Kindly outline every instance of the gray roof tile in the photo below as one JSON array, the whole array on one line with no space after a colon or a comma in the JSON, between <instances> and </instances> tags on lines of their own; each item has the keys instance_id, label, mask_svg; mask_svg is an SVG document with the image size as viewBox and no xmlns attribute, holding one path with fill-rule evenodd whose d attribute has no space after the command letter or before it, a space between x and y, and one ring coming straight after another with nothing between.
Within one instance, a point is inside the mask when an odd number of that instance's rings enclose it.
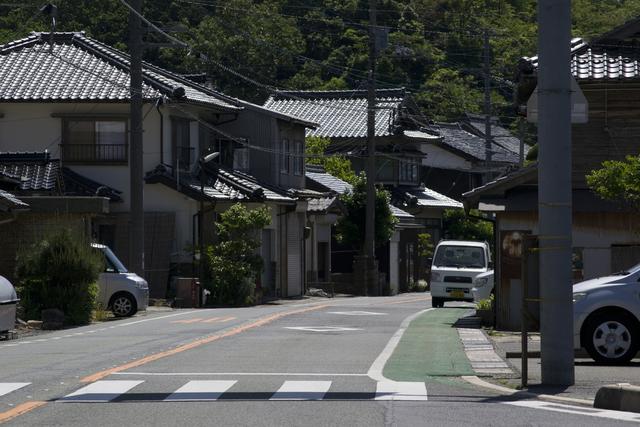
<instances>
[{"instance_id":1,"label":"gray roof tile","mask_svg":"<svg viewBox=\"0 0 640 427\"><path fill-rule=\"evenodd\" d=\"M19 199L14 195L6 191L0 189L0 206L6 207L2 210L19 210L28 209L29 205Z\"/></svg>"},{"instance_id":2,"label":"gray roof tile","mask_svg":"<svg viewBox=\"0 0 640 427\"><path fill-rule=\"evenodd\" d=\"M442 136L442 140L441 144L458 151L476 160L486 161L485 139L467 131L458 123L438 123L433 127ZM516 163L520 160L518 154L495 143L492 144L492 161L504 163Z\"/></svg>"},{"instance_id":3,"label":"gray roof tile","mask_svg":"<svg viewBox=\"0 0 640 427\"><path fill-rule=\"evenodd\" d=\"M324 171L323 168L314 167L313 165L306 165L306 178L323 188L327 191L331 191L337 194L343 194L352 190L352 185Z\"/></svg>"},{"instance_id":4,"label":"gray roof tile","mask_svg":"<svg viewBox=\"0 0 640 427\"><path fill-rule=\"evenodd\" d=\"M79 32L72 33L54 33L52 50L49 45L50 33L33 33L30 37L0 46L0 100L9 101L114 101L125 102L129 100L129 55L90 38ZM172 96L173 90L180 87L185 91L184 101L204 104L226 110L235 110L240 108L223 100L212 91L172 72L144 63L143 68L143 95L145 99L153 99L163 96Z\"/></svg>"},{"instance_id":5,"label":"gray roof tile","mask_svg":"<svg viewBox=\"0 0 640 427\"><path fill-rule=\"evenodd\" d=\"M366 91L294 91L280 92L270 97L263 105L267 108L308 121L319 124L317 129L307 129L307 136L315 136L331 138L342 138L367 137L367 104ZM384 89L377 91L376 130L376 136L387 136L392 135L392 126L400 108L406 97L405 89Z\"/></svg>"}]
</instances>

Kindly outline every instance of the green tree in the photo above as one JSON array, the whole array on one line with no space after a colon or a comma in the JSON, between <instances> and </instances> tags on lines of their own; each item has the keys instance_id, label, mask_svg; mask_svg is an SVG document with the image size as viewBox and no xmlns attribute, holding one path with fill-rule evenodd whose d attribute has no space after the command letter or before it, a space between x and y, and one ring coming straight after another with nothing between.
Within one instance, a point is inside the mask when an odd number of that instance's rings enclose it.
<instances>
[{"instance_id":1,"label":"green tree","mask_svg":"<svg viewBox=\"0 0 640 427\"><path fill-rule=\"evenodd\" d=\"M256 281L263 268L263 258L255 252L261 245L260 230L270 224L271 220L270 210L266 207L250 210L238 202L220 215L220 220L215 224L218 232L219 243L207 248L206 259L209 275L205 285L211 293L212 300L217 304L238 306L254 303L252 295L255 289Z\"/></svg>"},{"instance_id":2,"label":"green tree","mask_svg":"<svg viewBox=\"0 0 640 427\"><path fill-rule=\"evenodd\" d=\"M491 222L468 217L462 209L450 209L444 211L443 218L443 225L445 237L449 239L479 241L486 241L493 244L493 225ZM471 214L475 216L481 216L478 210L472 210Z\"/></svg>"},{"instance_id":3,"label":"green tree","mask_svg":"<svg viewBox=\"0 0 640 427\"><path fill-rule=\"evenodd\" d=\"M68 230L64 229L42 240L31 247L19 252L17 261L16 274L18 281L18 291L27 319L40 319L41 311L47 309L58 309L64 312L65 323L74 325L90 323L97 293L97 282L99 275L104 269L104 256L92 248L85 238Z\"/></svg>"},{"instance_id":4,"label":"green tree","mask_svg":"<svg viewBox=\"0 0 640 427\"><path fill-rule=\"evenodd\" d=\"M591 189L604 199L626 203L636 209L640 209L640 156L627 156L625 160L621 161L617 161L611 160L603 162L601 169L594 170L586 176L587 182Z\"/></svg>"},{"instance_id":5,"label":"green tree","mask_svg":"<svg viewBox=\"0 0 640 427\"><path fill-rule=\"evenodd\" d=\"M339 242L350 246L361 251L364 245L365 223L364 219L366 216L366 181L364 175L360 174L355 180L352 191L340 196L340 198L346 210L345 215L339 219L336 225L336 236ZM393 215L390 206L390 196L388 192L381 187L376 187L375 216L375 243L376 247L381 246L390 239L394 231L397 220Z\"/></svg>"},{"instance_id":6,"label":"green tree","mask_svg":"<svg viewBox=\"0 0 640 427\"><path fill-rule=\"evenodd\" d=\"M312 156L307 159L308 164L323 166L328 173L353 185L356 181L356 176L350 160L343 156L339 155L325 155L327 149L330 145L330 140L326 138L314 137L306 137L306 154Z\"/></svg>"}]
</instances>

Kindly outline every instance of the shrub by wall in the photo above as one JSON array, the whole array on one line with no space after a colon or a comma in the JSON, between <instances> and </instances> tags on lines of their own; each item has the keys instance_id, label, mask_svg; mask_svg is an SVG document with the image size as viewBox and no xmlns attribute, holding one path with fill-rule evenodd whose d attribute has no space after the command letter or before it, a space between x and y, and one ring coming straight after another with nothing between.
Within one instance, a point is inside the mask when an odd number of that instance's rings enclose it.
<instances>
[{"instance_id":1,"label":"shrub by wall","mask_svg":"<svg viewBox=\"0 0 640 427\"><path fill-rule=\"evenodd\" d=\"M42 310L53 308L64 311L66 324L85 324L90 322L97 295L97 281L100 273L104 268L103 255L92 248L87 240L81 236L64 229L56 232L30 247L20 251L17 258L16 275L18 282L18 291L25 317L29 319L40 319Z\"/></svg>"}]
</instances>

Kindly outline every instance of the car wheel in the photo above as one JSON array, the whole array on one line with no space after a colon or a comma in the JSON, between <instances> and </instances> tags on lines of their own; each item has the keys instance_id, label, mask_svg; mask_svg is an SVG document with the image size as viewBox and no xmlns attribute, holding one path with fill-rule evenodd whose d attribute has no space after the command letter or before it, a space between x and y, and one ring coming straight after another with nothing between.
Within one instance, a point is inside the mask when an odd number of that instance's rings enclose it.
<instances>
[{"instance_id":1,"label":"car wheel","mask_svg":"<svg viewBox=\"0 0 640 427\"><path fill-rule=\"evenodd\" d=\"M636 325L629 317L621 314L613 313L602 313L591 318L584 326L583 344L590 356L597 362L601 363L620 364L629 362L636 354L638 350L638 333Z\"/></svg>"},{"instance_id":2,"label":"car wheel","mask_svg":"<svg viewBox=\"0 0 640 427\"><path fill-rule=\"evenodd\" d=\"M436 308L441 307L443 303L442 304L441 298L433 297L432 298L432 308Z\"/></svg>"},{"instance_id":3,"label":"car wheel","mask_svg":"<svg viewBox=\"0 0 640 427\"><path fill-rule=\"evenodd\" d=\"M136 304L132 296L128 294L119 294L114 297L111 305L111 309L113 313L116 317L126 317L133 316L137 311Z\"/></svg>"}]
</instances>

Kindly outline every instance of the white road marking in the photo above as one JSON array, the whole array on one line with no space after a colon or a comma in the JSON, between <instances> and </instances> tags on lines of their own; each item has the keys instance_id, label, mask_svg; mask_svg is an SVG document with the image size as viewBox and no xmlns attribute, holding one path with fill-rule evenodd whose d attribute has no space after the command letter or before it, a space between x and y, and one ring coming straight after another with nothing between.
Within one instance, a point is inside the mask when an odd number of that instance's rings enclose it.
<instances>
[{"instance_id":1,"label":"white road marking","mask_svg":"<svg viewBox=\"0 0 640 427\"><path fill-rule=\"evenodd\" d=\"M377 383L377 387L375 400L414 401L427 401L427 392L425 383L421 382L406 382L385 381Z\"/></svg>"},{"instance_id":2,"label":"white road marking","mask_svg":"<svg viewBox=\"0 0 640 427\"><path fill-rule=\"evenodd\" d=\"M353 331L363 330L359 328L342 327L332 326L309 326L307 327L284 327L284 329L296 330L316 332L332 332Z\"/></svg>"},{"instance_id":3,"label":"white road marking","mask_svg":"<svg viewBox=\"0 0 640 427\"><path fill-rule=\"evenodd\" d=\"M321 400L329 389L332 383L331 381L285 381L278 391L269 400Z\"/></svg>"},{"instance_id":4,"label":"white road marking","mask_svg":"<svg viewBox=\"0 0 640 427\"><path fill-rule=\"evenodd\" d=\"M234 385L238 381L232 380L234 381L190 381L181 387L165 399L165 401L215 401L224 393Z\"/></svg>"},{"instance_id":5,"label":"white road marking","mask_svg":"<svg viewBox=\"0 0 640 427\"><path fill-rule=\"evenodd\" d=\"M249 372L236 373L214 372L202 372L198 373L188 372L184 373L168 372L161 373L153 372L132 372L129 371L125 372L116 372L110 375L139 376L311 376L309 377L318 376L341 377L367 377L367 374L351 373L272 373L274 372L266 373L261 373L257 372L253 373Z\"/></svg>"},{"instance_id":6,"label":"white road marking","mask_svg":"<svg viewBox=\"0 0 640 427\"><path fill-rule=\"evenodd\" d=\"M82 388L58 400L58 402L109 402L145 381L121 381L105 380L103 381L98 381Z\"/></svg>"},{"instance_id":7,"label":"white road marking","mask_svg":"<svg viewBox=\"0 0 640 427\"><path fill-rule=\"evenodd\" d=\"M389 381L383 374L383 370L385 365L399 343L402 336L412 321L423 313L433 310L433 308L429 308L420 311L406 318L401 324L400 328L396 331L380 354L372 364L368 372L368 376L374 380L381 382Z\"/></svg>"},{"instance_id":8,"label":"white road marking","mask_svg":"<svg viewBox=\"0 0 640 427\"><path fill-rule=\"evenodd\" d=\"M22 382L18 383L0 383L0 396L3 396L31 384L30 382Z\"/></svg>"},{"instance_id":9,"label":"white road marking","mask_svg":"<svg viewBox=\"0 0 640 427\"><path fill-rule=\"evenodd\" d=\"M502 403L515 406L532 408L564 413L611 419L636 422L636 423L640 422L640 415L636 413L583 407L566 405L562 404L545 402L536 400L521 400L523 401L507 402L502 402Z\"/></svg>"},{"instance_id":10,"label":"white road marking","mask_svg":"<svg viewBox=\"0 0 640 427\"><path fill-rule=\"evenodd\" d=\"M327 312L330 314L335 314L342 315L353 316L384 315L388 315L388 313L375 312L363 311L337 311L335 312Z\"/></svg>"},{"instance_id":11,"label":"white road marking","mask_svg":"<svg viewBox=\"0 0 640 427\"><path fill-rule=\"evenodd\" d=\"M68 338L80 336L91 333L113 329L145 322L159 320L172 317L181 316L193 313L201 312L197 310L191 310L191 311L176 313L169 315L157 317L119 324L89 331L78 332L65 335L52 337L48 338L39 339L34 341L19 341L9 344L0 345L0 348L9 347L13 347L26 344L32 344L35 342L46 342L54 340L59 340L63 338Z\"/></svg>"}]
</instances>

